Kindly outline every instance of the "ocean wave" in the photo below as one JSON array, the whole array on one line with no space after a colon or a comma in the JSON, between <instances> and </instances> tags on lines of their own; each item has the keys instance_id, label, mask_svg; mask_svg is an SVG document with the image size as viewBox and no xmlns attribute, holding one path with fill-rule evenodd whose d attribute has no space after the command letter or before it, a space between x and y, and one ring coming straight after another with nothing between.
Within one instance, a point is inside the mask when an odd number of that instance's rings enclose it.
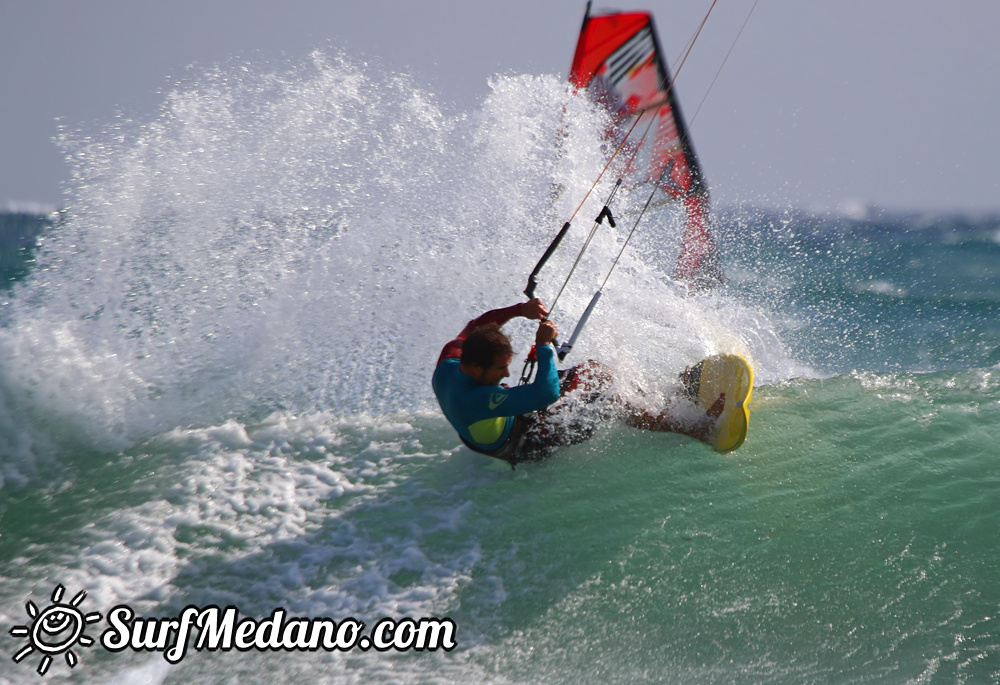
<instances>
[{"instance_id":1,"label":"ocean wave","mask_svg":"<svg viewBox=\"0 0 1000 685\"><path fill-rule=\"evenodd\" d=\"M209 424L281 410L342 412L414 410L433 405L428 380L439 347L479 312L521 300L522 282L554 231L582 198L573 190L591 182L603 166L603 115L554 77L504 76L491 81L491 92L474 112L447 114L406 75L379 72L340 55L315 52L303 63L272 71L229 65L194 76L167 93L159 116L147 122L119 120L99 136L65 133L61 143L75 167L59 229L47 232L31 274L17 283L6 306L0 346L6 360L2 382L33 412L52 417L100 451L117 451L176 426ZM717 295L686 298L666 276L669 267L651 235L676 242L680 227L666 208L662 224L649 226L646 242L626 252L575 355L598 357L621 372L667 391L684 365L716 351L737 351L757 358L760 378L781 377L786 360L763 311ZM560 304L560 324L569 328L618 252L621 229L599 233ZM539 295L552 299L586 229L580 224L543 274ZM531 330L512 325L516 349L527 350ZM622 212L638 205L641 193L624 192ZM591 198L582 212L596 215L598 200Z\"/></svg>"}]
</instances>

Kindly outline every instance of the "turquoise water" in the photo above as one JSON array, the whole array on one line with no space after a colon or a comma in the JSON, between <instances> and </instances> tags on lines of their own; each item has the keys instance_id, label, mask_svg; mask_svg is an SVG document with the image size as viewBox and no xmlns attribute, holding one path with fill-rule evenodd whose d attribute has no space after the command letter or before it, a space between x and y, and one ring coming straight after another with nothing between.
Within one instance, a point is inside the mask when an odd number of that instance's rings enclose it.
<instances>
[{"instance_id":1,"label":"turquoise water","mask_svg":"<svg viewBox=\"0 0 1000 685\"><path fill-rule=\"evenodd\" d=\"M57 655L44 679L87 682L907 683L1000 681L1000 475L998 471L1000 218L882 214L850 218L731 207L716 218L729 283L717 293L688 295L666 278L678 228L666 209L624 258L574 355L599 358L616 369L622 393L641 385L653 402L669 393L685 364L718 350L745 353L758 371L749 439L737 452L722 456L689 439L607 424L591 441L515 471L464 449L433 404L429 379L439 347L482 309L514 303L536 258L600 167L601 119L552 77L504 77L475 112L450 113L405 78L318 53L300 65L231 65L193 78L166 95L162 114L150 122L119 121L100 137L64 139L75 176L64 213L3 294L0 335L0 682L37 682L40 653L12 661L26 640L8 632L31 621L24 602L44 608L58 582L102 615L123 602L148 617L176 617L186 605L235 605L244 615L265 617L278 606L305 618L451 617L458 627L458 646L450 652L197 652L171 667L161 654L78 645L74 669ZM617 251L621 234L600 233L554 319L570 328ZM574 255L563 249L545 270L539 294L550 301ZM532 327L512 325L516 349L525 349ZM624 191L620 216L645 197ZM580 225L566 239L579 245L589 227ZM563 107L575 126L560 130Z\"/></svg>"}]
</instances>

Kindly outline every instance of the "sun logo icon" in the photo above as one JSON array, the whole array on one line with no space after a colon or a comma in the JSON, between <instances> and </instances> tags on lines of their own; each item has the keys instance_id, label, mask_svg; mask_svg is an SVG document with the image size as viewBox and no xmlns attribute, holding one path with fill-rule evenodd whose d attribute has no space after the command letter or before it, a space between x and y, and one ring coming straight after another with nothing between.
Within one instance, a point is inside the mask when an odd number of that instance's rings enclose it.
<instances>
[{"instance_id":1,"label":"sun logo icon","mask_svg":"<svg viewBox=\"0 0 1000 685\"><path fill-rule=\"evenodd\" d=\"M65 653L65 661L71 669L78 663L78 657L72 649L75 644L90 646L94 644L94 640L85 634L86 625L100 621L102 617L100 613L96 612L84 615L78 607L87 596L86 591L81 591L68 603L61 602L65 592L64 586L58 584L51 596L51 604L41 612L31 599L26 602L26 610L32 620L31 625L21 625L13 627L10 631L11 636L28 638L28 644L13 656L13 661L18 663L37 650L43 654L37 671L39 675L44 675L51 664L54 655Z\"/></svg>"}]
</instances>

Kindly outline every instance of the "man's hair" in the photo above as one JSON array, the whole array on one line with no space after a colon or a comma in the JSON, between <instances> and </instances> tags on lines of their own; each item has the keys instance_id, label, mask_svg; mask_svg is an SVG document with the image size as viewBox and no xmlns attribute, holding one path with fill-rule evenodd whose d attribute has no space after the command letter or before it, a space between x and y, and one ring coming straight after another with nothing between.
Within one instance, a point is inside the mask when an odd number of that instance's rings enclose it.
<instances>
[{"instance_id":1,"label":"man's hair","mask_svg":"<svg viewBox=\"0 0 1000 685\"><path fill-rule=\"evenodd\" d=\"M478 328L468 335L463 344L460 362L464 364L471 364L486 369L493 367L497 355L512 355L512 348L509 340L497 324L488 324Z\"/></svg>"}]
</instances>

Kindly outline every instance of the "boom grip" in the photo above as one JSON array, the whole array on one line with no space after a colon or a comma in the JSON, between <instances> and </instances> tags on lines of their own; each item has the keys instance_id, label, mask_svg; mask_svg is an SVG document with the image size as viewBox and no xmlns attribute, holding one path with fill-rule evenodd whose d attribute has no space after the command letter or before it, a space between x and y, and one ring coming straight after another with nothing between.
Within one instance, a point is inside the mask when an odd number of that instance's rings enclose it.
<instances>
[{"instance_id":1,"label":"boom grip","mask_svg":"<svg viewBox=\"0 0 1000 685\"><path fill-rule=\"evenodd\" d=\"M529 276L527 285L523 293L530 299L535 298L535 290L537 286L537 276L541 269L557 248L563 238L571 226L570 222L566 222L545 251Z\"/></svg>"}]
</instances>

